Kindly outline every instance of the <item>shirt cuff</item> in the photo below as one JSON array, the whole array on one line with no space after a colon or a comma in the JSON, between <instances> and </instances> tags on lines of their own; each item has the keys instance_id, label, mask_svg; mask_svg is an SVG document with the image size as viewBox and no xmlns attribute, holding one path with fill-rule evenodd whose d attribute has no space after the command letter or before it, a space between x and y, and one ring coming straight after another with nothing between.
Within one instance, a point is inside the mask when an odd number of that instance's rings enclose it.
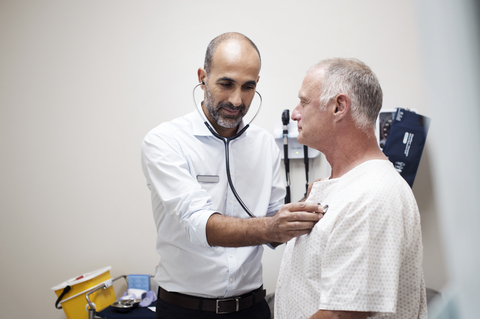
<instances>
[{"instance_id":1,"label":"shirt cuff","mask_svg":"<svg viewBox=\"0 0 480 319\"><path fill-rule=\"evenodd\" d=\"M206 226L207 222L211 215L219 212L212 210L203 210L197 212L193 214L189 223L190 224L188 228L189 230L189 236L191 241L205 247L211 247L207 241L206 230Z\"/></svg>"}]
</instances>

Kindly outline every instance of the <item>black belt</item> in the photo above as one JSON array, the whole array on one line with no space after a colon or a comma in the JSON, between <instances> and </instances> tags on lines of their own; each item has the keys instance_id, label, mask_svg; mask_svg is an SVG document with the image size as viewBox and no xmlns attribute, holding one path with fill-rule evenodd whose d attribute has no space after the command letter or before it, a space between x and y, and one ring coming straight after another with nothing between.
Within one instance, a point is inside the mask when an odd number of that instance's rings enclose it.
<instances>
[{"instance_id":1,"label":"black belt","mask_svg":"<svg viewBox=\"0 0 480 319\"><path fill-rule=\"evenodd\" d=\"M266 290L261 287L249 293L240 296L221 299L215 299L201 298L174 292L169 292L160 287L159 286L158 298L172 305L179 307L195 310L210 311L219 314L225 314L240 311L246 309L263 300L266 295Z\"/></svg>"}]
</instances>

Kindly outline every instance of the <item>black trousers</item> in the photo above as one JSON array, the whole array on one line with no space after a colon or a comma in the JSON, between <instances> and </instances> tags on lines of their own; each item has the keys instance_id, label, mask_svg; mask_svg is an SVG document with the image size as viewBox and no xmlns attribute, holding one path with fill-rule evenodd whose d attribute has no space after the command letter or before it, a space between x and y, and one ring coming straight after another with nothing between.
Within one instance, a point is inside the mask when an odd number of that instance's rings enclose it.
<instances>
[{"instance_id":1,"label":"black trousers","mask_svg":"<svg viewBox=\"0 0 480 319\"><path fill-rule=\"evenodd\" d=\"M249 308L241 311L227 314L219 314L209 311L194 310L173 306L160 299L157 299L156 308L156 319L271 319L270 309L265 299Z\"/></svg>"}]
</instances>

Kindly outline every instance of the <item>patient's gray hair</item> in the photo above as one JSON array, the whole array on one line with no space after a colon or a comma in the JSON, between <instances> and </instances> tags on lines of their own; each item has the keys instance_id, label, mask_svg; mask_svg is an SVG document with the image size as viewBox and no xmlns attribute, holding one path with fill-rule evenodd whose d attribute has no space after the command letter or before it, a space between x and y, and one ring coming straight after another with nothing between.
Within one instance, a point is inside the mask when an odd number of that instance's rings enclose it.
<instances>
[{"instance_id":1,"label":"patient's gray hair","mask_svg":"<svg viewBox=\"0 0 480 319\"><path fill-rule=\"evenodd\" d=\"M357 59L335 58L323 60L312 67L311 70L323 68L325 72L320 94L320 105L325 106L333 98L342 93L347 95L351 100L351 109L354 122L359 129L366 129L374 127L379 113L382 107L383 94L378 79L371 69L364 63Z\"/></svg>"}]
</instances>

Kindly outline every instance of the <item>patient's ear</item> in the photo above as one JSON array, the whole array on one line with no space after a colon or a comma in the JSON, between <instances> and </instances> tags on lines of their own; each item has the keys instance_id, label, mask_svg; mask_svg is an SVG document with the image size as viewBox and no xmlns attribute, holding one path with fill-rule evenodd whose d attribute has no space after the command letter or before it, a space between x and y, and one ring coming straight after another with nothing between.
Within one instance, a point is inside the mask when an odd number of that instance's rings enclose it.
<instances>
[{"instance_id":1,"label":"patient's ear","mask_svg":"<svg viewBox=\"0 0 480 319\"><path fill-rule=\"evenodd\" d=\"M339 120L345 117L350 111L351 105L351 101L349 97L345 94L341 93L343 94L338 94L335 98L335 105L334 116L335 116L337 120Z\"/></svg>"}]
</instances>

